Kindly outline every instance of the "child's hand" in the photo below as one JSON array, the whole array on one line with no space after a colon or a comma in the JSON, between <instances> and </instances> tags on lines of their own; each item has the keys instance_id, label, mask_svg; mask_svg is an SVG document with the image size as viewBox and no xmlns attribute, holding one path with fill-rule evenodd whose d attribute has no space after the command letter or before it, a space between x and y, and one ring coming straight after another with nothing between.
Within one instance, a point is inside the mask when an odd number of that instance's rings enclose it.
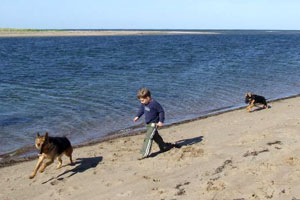
<instances>
[{"instance_id":1,"label":"child's hand","mask_svg":"<svg viewBox=\"0 0 300 200\"><path fill-rule=\"evenodd\" d=\"M158 122L157 125L158 127L162 127L163 125L163 123L162 122Z\"/></svg>"},{"instance_id":2,"label":"child's hand","mask_svg":"<svg viewBox=\"0 0 300 200\"><path fill-rule=\"evenodd\" d=\"M137 117L135 117L133 121L135 122L140 118Z\"/></svg>"}]
</instances>

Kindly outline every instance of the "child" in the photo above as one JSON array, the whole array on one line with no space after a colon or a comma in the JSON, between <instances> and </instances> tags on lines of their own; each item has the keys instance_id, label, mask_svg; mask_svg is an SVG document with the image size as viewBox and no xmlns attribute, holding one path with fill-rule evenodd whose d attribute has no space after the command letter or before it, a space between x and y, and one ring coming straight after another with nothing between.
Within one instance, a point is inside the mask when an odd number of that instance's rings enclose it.
<instances>
[{"instance_id":1,"label":"child","mask_svg":"<svg viewBox=\"0 0 300 200\"><path fill-rule=\"evenodd\" d=\"M162 138L159 134L157 130L157 128L163 126L164 121L165 117L164 115L164 111L160 104L158 102L151 98L151 94L149 90L147 88L143 88L138 91L137 98L140 100L141 104L138 112L135 118L134 117L134 122L136 122L144 113L145 115L145 120L147 131L141 151L142 157L141 159L147 158L149 156L151 149L153 140L157 143L159 147L161 152L167 151L168 150L174 146L170 143L165 143Z\"/></svg>"}]
</instances>

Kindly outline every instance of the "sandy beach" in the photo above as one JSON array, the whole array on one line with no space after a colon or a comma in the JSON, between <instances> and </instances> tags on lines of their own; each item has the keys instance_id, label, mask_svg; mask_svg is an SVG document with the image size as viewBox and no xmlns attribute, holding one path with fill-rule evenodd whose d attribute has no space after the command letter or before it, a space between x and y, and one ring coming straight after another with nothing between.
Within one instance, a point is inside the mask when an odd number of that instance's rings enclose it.
<instances>
[{"instance_id":1,"label":"sandy beach","mask_svg":"<svg viewBox=\"0 0 300 200\"><path fill-rule=\"evenodd\" d=\"M54 30L54 31L49 30L49 31L45 30L39 31L20 31L16 30L10 31L0 30L0 37L40 37L69 36L116 36L137 35L172 35L193 34L219 34L215 32L203 31L133 31L127 30L129 31L123 30L117 31L78 31L80 30L72 31L64 30L58 31Z\"/></svg>"},{"instance_id":2,"label":"sandy beach","mask_svg":"<svg viewBox=\"0 0 300 200\"><path fill-rule=\"evenodd\" d=\"M293 200L300 199L300 96L271 103L271 108L267 110L256 110L250 113L243 109L232 111L202 119L161 129L160 133L166 141L177 142L182 148L174 148L164 153L157 153L158 147L154 144L152 157L142 160L137 160L144 135L139 135L119 138L90 146L76 148L73 155L76 164L73 166L67 165L67 158L63 157L64 166L60 169L56 170L57 161L46 169L44 173L38 173L34 179L28 178L36 164L36 160L21 163L6 167L0 168L0 200L53 199L61 200L74 199L130 200L134 199L165 200L178 200L182 199L195 200L201 199L206 200L216 199L221 200L276 199Z\"/></svg>"}]
</instances>

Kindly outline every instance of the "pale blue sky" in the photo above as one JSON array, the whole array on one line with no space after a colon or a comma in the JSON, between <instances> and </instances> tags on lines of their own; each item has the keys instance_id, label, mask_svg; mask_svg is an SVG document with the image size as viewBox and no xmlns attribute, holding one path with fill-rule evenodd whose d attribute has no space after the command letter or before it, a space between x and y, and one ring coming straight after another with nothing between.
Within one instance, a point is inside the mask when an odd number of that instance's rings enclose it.
<instances>
[{"instance_id":1,"label":"pale blue sky","mask_svg":"<svg viewBox=\"0 0 300 200\"><path fill-rule=\"evenodd\" d=\"M5 0L0 0L0 28L34 28L57 29L265 29L300 30L300 0L105 0Z\"/></svg>"}]
</instances>

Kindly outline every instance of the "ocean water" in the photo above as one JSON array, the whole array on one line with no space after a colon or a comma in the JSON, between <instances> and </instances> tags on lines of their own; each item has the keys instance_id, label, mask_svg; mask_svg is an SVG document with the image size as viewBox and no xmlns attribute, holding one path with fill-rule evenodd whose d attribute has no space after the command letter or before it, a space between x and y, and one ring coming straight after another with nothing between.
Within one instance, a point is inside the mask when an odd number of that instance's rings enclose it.
<instances>
[{"instance_id":1,"label":"ocean water","mask_svg":"<svg viewBox=\"0 0 300 200\"><path fill-rule=\"evenodd\" d=\"M154 98L164 107L166 114L166 124L194 118L217 110L244 105L244 94L248 91L263 95L268 99L275 99L300 93L300 31L219 31L220 34L210 35L170 35L124 36L73 37L44 37L0 38L0 155L9 152L26 147L33 146L34 138L37 132L43 133L47 131L53 136L67 136L75 144L101 138L113 132L128 132L133 131L135 125L132 121L139 107L139 102L136 98L137 90L142 87L146 87L150 89ZM144 120L140 120L137 124L141 125Z\"/></svg>"}]
</instances>

